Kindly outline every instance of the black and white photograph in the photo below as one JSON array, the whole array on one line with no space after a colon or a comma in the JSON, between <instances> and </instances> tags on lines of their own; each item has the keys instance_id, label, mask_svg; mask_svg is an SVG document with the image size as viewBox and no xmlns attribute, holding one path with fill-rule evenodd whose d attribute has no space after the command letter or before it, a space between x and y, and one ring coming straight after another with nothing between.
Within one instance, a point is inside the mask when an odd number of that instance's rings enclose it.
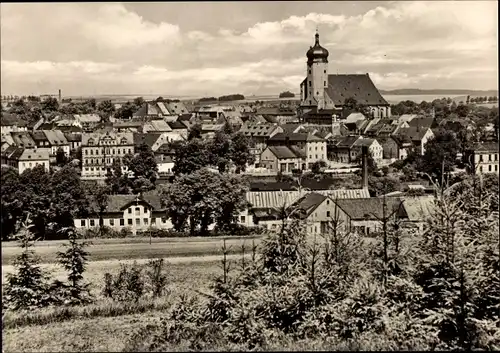
<instances>
[{"instance_id":1,"label":"black and white photograph","mask_svg":"<svg viewBox=\"0 0 500 353\"><path fill-rule=\"evenodd\" d=\"M335 351L500 351L499 117L498 35L498 1L254 1L132 2L0 2L1 254L2 352Z\"/></svg>"}]
</instances>

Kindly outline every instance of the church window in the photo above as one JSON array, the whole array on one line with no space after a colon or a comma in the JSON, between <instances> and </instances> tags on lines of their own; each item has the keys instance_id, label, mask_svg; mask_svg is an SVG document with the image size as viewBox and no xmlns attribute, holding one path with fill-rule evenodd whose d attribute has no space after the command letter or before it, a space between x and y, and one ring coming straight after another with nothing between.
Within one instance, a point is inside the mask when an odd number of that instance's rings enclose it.
<instances>
[{"instance_id":1,"label":"church window","mask_svg":"<svg viewBox=\"0 0 500 353\"><path fill-rule=\"evenodd\" d=\"M326 68L324 71L325 75L326 73Z\"/></svg>"},{"instance_id":2,"label":"church window","mask_svg":"<svg viewBox=\"0 0 500 353\"><path fill-rule=\"evenodd\" d=\"M319 94L318 90L316 94L319 95Z\"/></svg>"},{"instance_id":3,"label":"church window","mask_svg":"<svg viewBox=\"0 0 500 353\"><path fill-rule=\"evenodd\" d=\"M312 83L312 81L309 81L309 87L311 87Z\"/></svg>"},{"instance_id":4,"label":"church window","mask_svg":"<svg viewBox=\"0 0 500 353\"><path fill-rule=\"evenodd\" d=\"M311 74L311 70L309 68L308 73Z\"/></svg>"}]
</instances>

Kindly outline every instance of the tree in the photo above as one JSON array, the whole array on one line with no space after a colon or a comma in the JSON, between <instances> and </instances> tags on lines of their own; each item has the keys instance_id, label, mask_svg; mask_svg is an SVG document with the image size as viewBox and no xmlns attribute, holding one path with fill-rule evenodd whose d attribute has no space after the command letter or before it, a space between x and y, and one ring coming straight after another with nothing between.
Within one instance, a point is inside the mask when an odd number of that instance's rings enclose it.
<instances>
[{"instance_id":1,"label":"tree","mask_svg":"<svg viewBox=\"0 0 500 353\"><path fill-rule=\"evenodd\" d=\"M103 118L108 119L112 114L115 110L114 106L110 100L104 100L97 105L97 109L100 114Z\"/></svg>"},{"instance_id":2,"label":"tree","mask_svg":"<svg viewBox=\"0 0 500 353\"><path fill-rule=\"evenodd\" d=\"M469 113L469 109L468 105L460 105L456 107L455 112L460 118L465 118Z\"/></svg>"},{"instance_id":3,"label":"tree","mask_svg":"<svg viewBox=\"0 0 500 353\"><path fill-rule=\"evenodd\" d=\"M44 112L54 112L58 111L59 107L59 103L57 99L53 97L49 97L41 103L43 113Z\"/></svg>"},{"instance_id":4,"label":"tree","mask_svg":"<svg viewBox=\"0 0 500 353\"><path fill-rule=\"evenodd\" d=\"M20 115L24 116L24 115L28 114L29 110L29 108L23 100L17 100L12 103L12 105L9 111L13 114Z\"/></svg>"},{"instance_id":5,"label":"tree","mask_svg":"<svg viewBox=\"0 0 500 353\"><path fill-rule=\"evenodd\" d=\"M255 155L251 151L252 146L253 148L254 143L241 133L237 132L232 135L231 154L231 159L236 167L236 174L246 170L246 166L255 163Z\"/></svg>"},{"instance_id":6,"label":"tree","mask_svg":"<svg viewBox=\"0 0 500 353\"><path fill-rule=\"evenodd\" d=\"M188 141L194 139L201 139L202 127L199 123L195 124L190 128L188 136Z\"/></svg>"},{"instance_id":7,"label":"tree","mask_svg":"<svg viewBox=\"0 0 500 353\"><path fill-rule=\"evenodd\" d=\"M46 299L44 298L48 288L47 283L47 276L43 273L39 263L39 259L32 249L34 242L34 234L30 231L31 225L29 217L22 227L21 231L15 236L19 240L22 253L14 260L14 266L16 270L15 274L8 273L4 289L2 294L3 306L15 310L23 309L27 310L38 307L42 307L46 305Z\"/></svg>"},{"instance_id":8,"label":"tree","mask_svg":"<svg viewBox=\"0 0 500 353\"><path fill-rule=\"evenodd\" d=\"M52 228L56 231L62 228L74 226L74 218L78 216L86 215L89 208L88 198L80 180L80 175L76 169L69 165L66 165L58 171L53 174L50 181L50 187L52 194L49 212L49 218L52 223Z\"/></svg>"},{"instance_id":9,"label":"tree","mask_svg":"<svg viewBox=\"0 0 500 353\"><path fill-rule=\"evenodd\" d=\"M23 214L23 206L20 185L20 178L17 169L9 167L2 166L1 171L1 182L0 186L1 190L1 226L2 240L8 239L10 235L17 231L17 225Z\"/></svg>"},{"instance_id":10,"label":"tree","mask_svg":"<svg viewBox=\"0 0 500 353\"><path fill-rule=\"evenodd\" d=\"M94 204L97 208L99 216L99 230L101 237L104 226L103 216L108 206L109 197L110 193L110 187L107 185L98 185L90 190L90 198L89 203Z\"/></svg>"},{"instance_id":11,"label":"tree","mask_svg":"<svg viewBox=\"0 0 500 353\"><path fill-rule=\"evenodd\" d=\"M90 298L89 284L83 283L83 273L85 272L89 254L85 248L89 243L83 242L79 242L77 233L74 227L67 227L60 230L64 238L69 239L69 244L64 244L66 250L57 252L57 257L58 261L67 272L68 270L68 282L67 287L69 300L70 304L75 305L82 304L88 302Z\"/></svg>"},{"instance_id":12,"label":"tree","mask_svg":"<svg viewBox=\"0 0 500 353\"><path fill-rule=\"evenodd\" d=\"M135 106L127 102L127 103L121 106L116 112L114 116L116 119L125 120L131 119L133 115L136 110Z\"/></svg>"},{"instance_id":13,"label":"tree","mask_svg":"<svg viewBox=\"0 0 500 353\"><path fill-rule=\"evenodd\" d=\"M174 158L173 156L174 164L173 171L174 175L189 174L206 166L209 165L212 160L209 147L209 142L199 139L190 139L192 140L177 142L172 145L174 149Z\"/></svg>"},{"instance_id":14,"label":"tree","mask_svg":"<svg viewBox=\"0 0 500 353\"><path fill-rule=\"evenodd\" d=\"M142 98L144 97L138 97L133 100L133 105L137 108L135 109L139 109L145 102L146 101Z\"/></svg>"},{"instance_id":15,"label":"tree","mask_svg":"<svg viewBox=\"0 0 500 353\"><path fill-rule=\"evenodd\" d=\"M425 151L418 166L419 171L426 173L439 180L441 179L443 171L445 174L453 170L453 167L456 162L456 157L459 150L459 143L454 133L450 131L439 130L433 138L428 141L425 146Z\"/></svg>"},{"instance_id":16,"label":"tree","mask_svg":"<svg viewBox=\"0 0 500 353\"><path fill-rule=\"evenodd\" d=\"M369 152L367 158L367 170L369 175L373 175L378 171L378 167L371 153L372 152ZM358 154L354 162L355 163L359 166L362 167L363 163L362 156L362 154Z\"/></svg>"},{"instance_id":17,"label":"tree","mask_svg":"<svg viewBox=\"0 0 500 353\"><path fill-rule=\"evenodd\" d=\"M392 192L401 190L401 185L400 181L396 178L392 177L379 177L369 176L368 181L370 194L377 197Z\"/></svg>"},{"instance_id":18,"label":"tree","mask_svg":"<svg viewBox=\"0 0 500 353\"><path fill-rule=\"evenodd\" d=\"M59 147L56 152L56 165L61 166L65 165L68 161L68 160L64 151L62 147Z\"/></svg>"},{"instance_id":19,"label":"tree","mask_svg":"<svg viewBox=\"0 0 500 353\"><path fill-rule=\"evenodd\" d=\"M127 176L123 175L121 162L117 158L113 162L112 168L108 171L106 177L105 182L109 189L110 194L129 194L130 192L128 185L129 181Z\"/></svg>"},{"instance_id":20,"label":"tree","mask_svg":"<svg viewBox=\"0 0 500 353\"><path fill-rule=\"evenodd\" d=\"M161 195L169 216L176 230L181 231L189 225L190 234L194 235L198 232L205 235L211 224L216 223L219 229L226 229L234 223L234 215L246 205L245 195L246 187L242 180L237 176L221 174L203 168L192 173L180 175L174 182L161 191Z\"/></svg>"},{"instance_id":21,"label":"tree","mask_svg":"<svg viewBox=\"0 0 500 353\"><path fill-rule=\"evenodd\" d=\"M327 167L328 166L326 162L322 160L321 161L317 161L312 164L311 168L311 172L314 174L321 174L323 169Z\"/></svg>"},{"instance_id":22,"label":"tree","mask_svg":"<svg viewBox=\"0 0 500 353\"><path fill-rule=\"evenodd\" d=\"M124 159L124 163L128 168L128 170L134 173L134 180L141 178L148 180L151 184L149 186L150 188L154 188L154 184L157 178L158 166L153 153L150 146L144 143L142 143L138 148L136 154L130 159Z\"/></svg>"},{"instance_id":23,"label":"tree","mask_svg":"<svg viewBox=\"0 0 500 353\"><path fill-rule=\"evenodd\" d=\"M295 94L289 91L285 91L285 92L280 93L279 98L294 98L295 96Z\"/></svg>"}]
</instances>

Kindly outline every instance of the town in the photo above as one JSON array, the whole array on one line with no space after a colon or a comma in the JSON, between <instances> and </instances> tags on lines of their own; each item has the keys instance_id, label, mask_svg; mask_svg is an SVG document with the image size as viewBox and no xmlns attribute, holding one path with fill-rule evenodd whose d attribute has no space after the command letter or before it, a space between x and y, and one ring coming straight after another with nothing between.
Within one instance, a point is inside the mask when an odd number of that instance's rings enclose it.
<instances>
[{"instance_id":1,"label":"town","mask_svg":"<svg viewBox=\"0 0 500 353\"><path fill-rule=\"evenodd\" d=\"M484 18L495 6L464 1L457 5L390 2L382 6L354 2L329 11L338 15L313 13L314 2L286 7L307 15L271 22L260 20L240 36L217 23L217 36L194 28L195 18L206 26L211 20L190 14L184 26L192 29L180 40L178 26L151 19L176 9L178 4L90 4L81 7L45 5L55 13L88 16L85 27L77 22L69 50L102 50L101 62L73 61L60 65L43 61L20 64L8 56L2 58L1 130L2 327L5 352L53 351L360 350L500 350L499 322L500 256L498 189L500 168L498 89L416 89L416 82L463 82L466 69L452 71L453 55L466 55L467 35L487 42L491 23ZM378 23L399 27L404 19L417 28L435 17L450 25L449 12L465 20L481 13L484 28L461 27L462 44L439 32L418 57L413 46L381 42ZM239 53L250 57L253 44L262 61L223 68L203 61ZM231 9L246 21L256 21L248 5L198 3L201 9ZM374 33L370 56L360 55L367 41L346 46L345 27L369 37ZM276 42L301 46L300 73L293 69L296 61L279 52ZM11 94L2 87L26 87L28 75L49 72L23 93ZM15 17L1 15L7 31L18 27L28 10ZM2 34L2 51L16 53L17 44ZM165 77L173 83L166 89L179 94L170 96L155 88ZM381 73L385 64L401 63L400 72ZM150 45L140 60L129 48ZM457 46L445 60L429 55ZM166 59L156 45L176 48ZM64 42L66 23L54 24ZM171 60L165 69L154 66L155 60ZM126 73L134 58L144 65ZM176 73L183 64L201 67ZM303 36L293 41L287 36L300 30ZM432 64L448 71L430 74ZM98 27L107 15L117 20ZM272 9L274 5L266 2L252 6ZM116 94L108 89L119 76ZM482 67L477 80L487 85ZM215 44L223 37L228 49ZM40 51L40 61L52 54ZM195 86L194 95L182 95ZM199 46L188 50L190 40ZM413 59L404 61L402 51Z\"/></svg>"},{"instance_id":2,"label":"town","mask_svg":"<svg viewBox=\"0 0 500 353\"><path fill-rule=\"evenodd\" d=\"M376 230L378 221L364 217L380 210L383 195L404 199L409 194L411 201L403 202L405 222L421 227L424 217L419 210L426 208L433 195L432 182L444 175L451 180L460 172L474 174L499 174L498 145L498 104L489 109L474 101L496 103L499 97L467 97L457 102L447 97L417 104L410 101L390 105L379 92L368 74L328 74L328 51L320 45L319 33L315 33L314 44L304 57L305 79L300 85L300 97L292 100L293 92L284 92L273 100L248 102L240 95L186 101L158 98L149 102L139 96L131 101L116 103L106 99L97 103L95 98L81 101L63 98L61 92L55 97L24 97L2 101L2 164L16 169L19 175L32 172L37 166L48 173L59 170L67 165L77 168L81 181L103 184L109 188L96 188L87 183L89 189L106 194L107 204L98 206L91 200L87 209L69 212L77 230L92 230L102 225L118 232L145 232L150 228L173 229L172 216L160 197L162 184L171 184L175 176L208 166L219 173L223 162L224 175L241 175L248 186L243 195L249 207L234 206L232 218L225 221L226 225L256 226L277 230L282 220L275 213L276 207L310 207L307 215L311 230L321 232L338 206L349 220L350 227L367 234ZM362 171L362 151L365 147L367 152L366 170ZM216 159L198 155L203 148ZM180 232L188 222L174 228ZM13 196L3 192L2 198Z\"/></svg>"}]
</instances>

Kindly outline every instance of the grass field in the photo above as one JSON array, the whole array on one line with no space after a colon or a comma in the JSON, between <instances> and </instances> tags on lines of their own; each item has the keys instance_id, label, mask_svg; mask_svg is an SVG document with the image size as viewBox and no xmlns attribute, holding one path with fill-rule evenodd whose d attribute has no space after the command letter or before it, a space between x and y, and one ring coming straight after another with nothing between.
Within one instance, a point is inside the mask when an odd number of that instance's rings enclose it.
<instances>
[{"instance_id":1,"label":"grass field","mask_svg":"<svg viewBox=\"0 0 500 353\"><path fill-rule=\"evenodd\" d=\"M176 257L189 256L197 256L216 255L221 253L221 248L224 238L220 237L196 237L192 238L152 238L152 244L149 244L149 238L111 239L98 239L92 240L92 245L87 249L90 253L90 261L113 260L143 259ZM52 263L56 262L56 253L62 249L63 241L41 241L36 243L34 248L36 252L41 258L41 263ZM240 253L243 243L246 249L251 249L253 239L256 245L261 238L255 237L226 237L226 245L229 249L229 253ZM15 257L21 253L21 248L14 242L2 243L2 266L11 264Z\"/></svg>"}]
</instances>

